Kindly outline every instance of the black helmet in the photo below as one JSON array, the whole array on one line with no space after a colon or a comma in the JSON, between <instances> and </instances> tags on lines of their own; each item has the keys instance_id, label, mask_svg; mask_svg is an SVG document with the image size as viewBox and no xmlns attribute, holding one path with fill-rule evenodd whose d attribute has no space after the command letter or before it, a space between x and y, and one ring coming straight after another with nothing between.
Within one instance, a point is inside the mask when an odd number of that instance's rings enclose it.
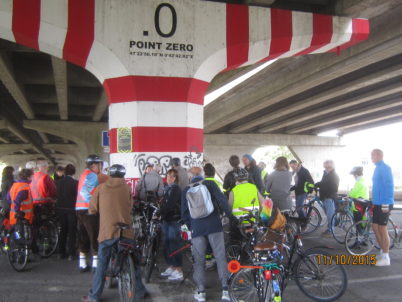
<instances>
[{"instance_id":1,"label":"black helmet","mask_svg":"<svg viewBox=\"0 0 402 302\"><path fill-rule=\"evenodd\" d=\"M126 171L125 167L119 164L113 164L109 169L109 175L113 178L124 178Z\"/></svg>"},{"instance_id":2,"label":"black helmet","mask_svg":"<svg viewBox=\"0 0 402 302\"><path fill-rule=\"evenodd\" d=\"M177 158L172 158L171 161L171 165L175 167L179 167L181 165L181 161L180 158L179 158L175 157Z\"/></svg>"},{"instance_id":3,"label":"black helmet","mask_svg":"<svg viewBox=\"0 0 402 302\"><path fill-rule=\"evenodd\" d=\"M92 164L101 163L104 161L97 155L92 154L87 157L86 162L87 167L90 167Z\"/></svg>"},{"instance_id":4,"label":"black helmet","mask_svg":"<svg viewBox=\"0 0 402 302\"><path fill-rule=\"evenodd\" d=\"M351 170L350 174L358 176L362 176L363 174L363 167L361 167L357 166L359 167L355 167Z\"/></svg>"},{"instance_id":5,"label":"black helmet","mask_svg":"<svg viewBox=\"0 0 402 302\"><path fill-rule=\"evenodd\" d=\"M249 180L248 179L249 174L247 170L243 168L236 168L234 171L234 176L237 181Z\"/></svg>"}]
</instances>

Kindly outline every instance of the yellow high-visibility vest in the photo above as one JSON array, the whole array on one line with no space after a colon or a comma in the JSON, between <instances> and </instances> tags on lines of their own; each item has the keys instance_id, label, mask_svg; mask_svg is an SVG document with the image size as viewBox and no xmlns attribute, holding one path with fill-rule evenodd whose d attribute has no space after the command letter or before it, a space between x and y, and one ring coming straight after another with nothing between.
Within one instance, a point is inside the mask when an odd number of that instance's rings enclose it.
<instances>
[{"instance_id":1,"label":"yellow high-visibility vest","mask_svg":"<svg viewBox=\"0 0 402 302\"><path fill-rule=\"evenodd\" d=\"M247 212L240 210L240 208L244 208L249 210L253 210L255 208L259 208L258 190L255 184L247 183L242 183L244 184L239 184L234 187L232 191L234 195L234 199L232 213L236 216L240 216L248 214ZM252 203L254 199L254 204Z\"/></svg>"}]
</instances>

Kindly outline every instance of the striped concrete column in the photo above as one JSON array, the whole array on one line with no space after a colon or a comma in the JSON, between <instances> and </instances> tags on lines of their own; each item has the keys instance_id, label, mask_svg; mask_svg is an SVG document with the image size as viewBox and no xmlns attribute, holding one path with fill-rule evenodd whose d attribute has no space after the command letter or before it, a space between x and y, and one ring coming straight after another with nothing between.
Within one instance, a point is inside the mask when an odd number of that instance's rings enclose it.
<instances>
[{"instance_id":1,"label":"striped concrete column","mask_svg":"<svg viewBox=\"0 0 402 302\"><path fill-rule=\"evenodd\" d=\"M269 60L301 55L340 51L368 38L369 29L368 20L355 19L266 8L235 5L203 1L182 0L40 0L0 0L0 37L50 54L78 65L92 72L103 84L109 99L109 123L111 143L111 162L126 165L128 178L139 179L146 163L160 164L165 174L172 157L180 157L184 165L188 167L201 164L203 157L203 98L209 83L215 75L222 71Z\"/></svg>"}]
</instances>

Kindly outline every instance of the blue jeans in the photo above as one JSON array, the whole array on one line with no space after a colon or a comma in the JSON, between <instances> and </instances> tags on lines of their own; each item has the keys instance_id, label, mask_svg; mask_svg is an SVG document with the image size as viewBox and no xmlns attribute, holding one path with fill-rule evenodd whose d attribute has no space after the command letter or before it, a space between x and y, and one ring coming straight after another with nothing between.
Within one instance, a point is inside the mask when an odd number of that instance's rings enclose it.
<instances>
[{"instance_id":1,"label":"blue jeans","mask_svg":"<svg viewBox=\"0 0 402 302\"><path fill-rule=\"evenodd\" d=\"M301 218L305 218L306 216L306 214L304 208L304 201L305 201L307 197L307 193L302 193L304 194L296 195L296 209L299 217Z\"/></svg>"},{"instance_id":2,"label":"blue jeans","mask_svg":"<svg viewBox=\"0 0 402 302\"><path fill-rule=\"evenodd\" d=\"M162 231L164 235L164 255L166 263L170 266L177 267L182 267L182 253L179 253L171 257L169 257L170 254L182 247L181 241L180 224L175 222L164 221L162 225Z\"/></svg>"},{"instance_id":3,"label":"blue jeans","mask_svg":"<svg viewBox=\"0 0 402 302\"><path fill-rule=\"evenodd\" d=\"M98 252L98 264L92 282L92 287L89 292L89 298L93 301L99 301L104 289L105 280L107 268L111 257L112 247L117 243L119 239L110 239L99 243ZM135 273L136 284L135 293L135 298L138 299L143 298L146 293L146 290L142 282L141 277L141 272L140 268L136 266Z\"/></svg>"},{"instance_id":4,"label":"blue jeans","mask_svg":"<svg viewBox=\"0 0 402 302\"><path fill-rule=\"evenodd\" d=\"M334 200L332 199L325 199L323 202L324 208L328 221L328 227L327 231L330 232L331 232L334 225L331 225L332 221L332 218L335 213L335 207Z\"/></svg>"}]
</instances>

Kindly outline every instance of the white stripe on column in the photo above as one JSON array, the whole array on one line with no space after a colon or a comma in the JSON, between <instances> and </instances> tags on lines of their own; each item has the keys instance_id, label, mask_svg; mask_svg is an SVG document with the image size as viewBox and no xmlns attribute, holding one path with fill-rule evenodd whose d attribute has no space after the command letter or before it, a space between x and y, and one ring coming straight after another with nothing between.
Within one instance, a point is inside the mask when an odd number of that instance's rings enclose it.
<instances>
[{"instance_id":1,"label":"white stripe on column","mask_svg":"<svg viewBox=\"0 0 402 302\"><path fill-rule=\"evenodd\" d=\"M249 7L249 35L250 39L249 52L249 61L245 65L253 64L268 56L269 55L271 36L271 9L264 9L260 7Z\"/></svg>"},{"instance_id":2,"label":"white stripe on column","mask_svg":"<svg viewBox=\"0 0 402 302\"><path fill-rule=\"evenodd\" d=\"M39 49L44 52L55 56L61 58L63 57L63 49L65 41L67 31L68 23L68 2L59 0L41 0L41 19L39 35Z\"/></svg>"},{"instance_id":3,"label":"white stripe on column","mask_svg":"<svg viewBox=\"0 0 402 302\"><path fill-rule=\"evenodd\" d=\"M318 53L323 53L328 51L334 48L350 41L352 33L353 33L352 23L352 19L341 17L333 17L333 34L330 43L312 52L313 54Z\"/></svg>"},{"instance_id":4,"label":"white stripe on column","mask_svg":"<svg viewBox=\"0 0 402 302\"><path fill-rule=\"evenodd\" d=\"M117 103L110 104L109 109L109 128L134 127L185 127L203 129L203 106L191 103L181 102L174 102L134 101L133 102Z\"/></svg>"},{"instance_id":5,"label":"white stripe on column","mask_svg":"<svg viewBox=\"0 0 402 302\"><path fill-rule=\"evenodd\" d=\"M12 30L12 17L13 1L11 0L0 0L0 38L10 41L15 42L15 38L13 33Z\"/></svg>"},{"instance_id":6,"label":"white stripe on column","mask_svg":"<svg viewBox=\"0 0 402 302\"><path fill-rule=\"evenodd\" d=\"M284 57L289 57L305 49L310 47L313 34L313 14L309 13L304 13L292 11L292 40L290 48L290 51L287 52L278 57L278 59Z\"/></svg>"},{"instance_id":7,"label":"white stripe on column","mask_svg":"<svg viewBox=\"0 0 402 302\"><path fill-rule=\"evenodd\" d=\"M170 162L172 158L177 157L181 159L182 166L189 168L196 166L201 166L203 159L203 153L187 152L168 152L164 153L156 152L146 152L138 153L114 153L110 154L111 165L115 164L119 164L123 165L126 169L126 178L139 178L141 177L147 163L156 164L161 165L161 172L162 176L165 176L167 171L170 167Z\"/></svg>"}]
</instances>

